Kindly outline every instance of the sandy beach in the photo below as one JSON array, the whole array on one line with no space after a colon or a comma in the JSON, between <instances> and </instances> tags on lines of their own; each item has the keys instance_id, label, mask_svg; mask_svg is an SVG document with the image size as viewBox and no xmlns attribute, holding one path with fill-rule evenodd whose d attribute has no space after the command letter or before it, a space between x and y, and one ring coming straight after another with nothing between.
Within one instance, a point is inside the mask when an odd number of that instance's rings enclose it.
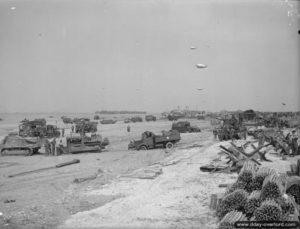
<instances>
[{"instance_id":1,"label":"sandy beach","mask_svg":"<svg viewBox=\"0 0 300 229\"><path fill-rule=\"evenodd\" d=\"M120 122L110 125L98 125L98 132L104 137L108 137L111 144L103 153L88 153L72 155L63 155L56 157L47 157L41 154L29 157L17 156L6 156L0 157L0 169L1 173L0 182L1 191L0 198L0 208L3 215L0 224L6 228L57 228L61 229L76 228L120 228L124 227L155 228L217 228L218 220L213 210L209 209L210 197L213 194L223 195L225 188L219 188L218 184L229 184L234 182L237 177L237 173L209 173L201 172L199 167L211 163L224 164L224 156L220 155L219 145L229 146L229 142L219 142L214 139L209 121L191 120L192 124L197 125L203 130L199 133L189 133L181 134L182 139L173 150L158 149L143 151L130 151L126 149L130 140L139 139L142 132L148 130L159 133L170 128L171 122L163 120L155 122L139 123L131 124L131 133L126 132L126 124ZM8 175L51 166L78 158L80 163L74 165L13 178L8 178ZM267 166L271 166L282 172L289 170L289 161L283 161L269 148L268 158L272 158L272 163L263 163ZM96 175L96 179L74 184L75 179L88 177ZM142 175L148 174L159 171L154 179L141 179ZM16 200L11 203L5 203L6 200ZM65 125L67 134L70 130ZM58 120L59 126L63 124Z\"/></svg>"},{"instance_id":2,"label":"sandy beach","mask_svg":"<svg viewBox=\"0 0 300 229\"><path fill-rule=\"evenodd\" d=\"M185 201L194 202L189 198L194 198L201 206L209 202L209 193L204 197L201 193L201 182L198 178L195 184L191 185L200 172L199 165L208 163L213 154L204 154L204 150L213 143L210 125L208 121L191 121L202 129L202 133L192 133L182 134L182 139L173 151L166 153L164 149L160 149L144 151L128 151L127 146L130 140L139 139L142 132L149 129L157 133L171 128L171 122L162 120L155 122L131 124L131 133L126 132L126 124L120 122L113 125L98 125L98 131L104 137L108 137L111 143L107 150L101 153L91 153L72 155L64 155L57 157L47 157L43 155L35 155L30 157L16 156L1 156L1 181L0 207L3 214L1 223L7 227L34 228L54 228L59 225L69 227L80 213L89 215L88 210L97 211L99 207L109 207L108 203L114 204L113 208L118 209L117 200L125 203L134 196L133 203L144 197L147 202L153 199L153 205L148 208L156 209L163 200L169 195L170 206L174 204L175 209L171 210L169 217L173 218L176 211L178 222ZM80 160L79 164L29 175L12 178L7 178L10 174L52 166L75 158ZM162 170L162 174L155 179L147 180L127 177L146 169L150 169L159 166ZM95 175L100 168L102 172L96 179L79 184L73 183L74 179ZM185 215L187 221L194 220L199 209L191 215ZM135 225L133 215L136 214L132 212L131 220L128 221L128 225ZM15 199L14 203L4 204L5 200ZM117 223L116 219L112 219L101 226L109 225L109 221ZM185 191L181 190L189 184L192 188ZM149 187L155 185L162 188L151 188L148 194ZM155 222L155 216L149 215L151 222L151 217ZM165 221L156 220L158 225ZM182 176L177 184L178 175ZM141 196L135 194L141 190ZM146 223L146 219L137 221ZM163 225L170 225L171 221ZM170 195L172 191L179 190ZM177 187L173 187L176 183ZM146 201L143 205L147 205ZM124 223L120 221L120 225Z\"/></svg>"}]
</instances>

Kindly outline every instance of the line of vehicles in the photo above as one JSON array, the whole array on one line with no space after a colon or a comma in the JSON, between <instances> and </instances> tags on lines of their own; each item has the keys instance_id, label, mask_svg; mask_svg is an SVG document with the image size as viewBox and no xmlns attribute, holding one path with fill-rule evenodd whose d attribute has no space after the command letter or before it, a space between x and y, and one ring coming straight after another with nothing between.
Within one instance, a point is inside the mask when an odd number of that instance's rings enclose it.
<instances>
[{"instance_id":1,"label":"line of vehicles","mask_svg":"<svg viewBox=\"0 0 300 229\"><path fill-rule=\"evenodd\" d=\"M59 140L61 136L61 130L54 125L47 124L45 119L36 119L31 121L24 119L19 126L19 132L14 134L10 134L5 138L1 147L1 155L31 155L37 153L46 140L57 138ZM103 137L99 134L97 134L97 122L90 121L89 119L82 118L80 119L73 119L72 123L75 124L74 134L65 137L66 145L60 148L63 154L70 154L88 152L100 152L107 147L110 143L108 139ZM130 150L145 150L157 148L172 148L175 144L181 140L180 133L184 133L201 132L200 128L190 125L190 122L186 121L180 121L172 124L170 131L163 131L160 136L149 131L145 131L139 140L131 140L127 148Z\"/></svg>"},{"instance_id":2,"label":"line of vehicles","mask_svg":"<svg viewBox=\"0 0 300 229\"><path fill-rule=\"evenodd\" d=\"M177 121L180 119L193 118L199 120L205 120L205 114L200 112L193 114L188 115L182 112L176 111L172 111L169 113L163 113L162 115L162 119L167 119L170 121ZM157 121L157 116L153 115L148 114L150 115L145 115L144 119L140 116L135 116L121 120L125 123L133 123L142 122L145 120L146 122ZM101 118L99 114L95 114L93 118L95 122L98 122L105 125L106 124L114 124L118 121L120 121L120 120L108 118ZM61 118L65 124L71 124L76 122L76 119L74 119L64 116L61 117Z\"/></svg>"},{"instance_id":3,"label":"line of vehicles","mask_svg":"<svg viewBox=\"0 0 300 229\"><path fill-rule=\"evenodd\" d=\"M115 119L101 119L99 115L95 115L94 118L95 122L98 123L98 121L102 124L114 124L118 121ZM124 123L130 123L143 122L143 118L139 116L134 116L134 117L123 119ZM73 119L69 117L63 116L61 118L64 123L67 124L72 124L77 123L77 122L82 119L75 118ZM146 115L144 119L148 122L152 121L156 121L157 120L156 116L152 115ZM90 121L90 119L85 119L87 118L83 119L86 121Z\"/></svg>"}]
</instances>

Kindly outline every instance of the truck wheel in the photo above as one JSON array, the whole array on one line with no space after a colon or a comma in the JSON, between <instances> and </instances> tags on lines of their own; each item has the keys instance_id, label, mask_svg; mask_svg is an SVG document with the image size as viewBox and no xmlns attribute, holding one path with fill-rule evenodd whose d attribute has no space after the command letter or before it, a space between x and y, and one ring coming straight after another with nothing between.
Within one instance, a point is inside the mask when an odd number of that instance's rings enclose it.
<instances>
[{"instance_id":1,"label":"truck wheel","mask_svg":"<svg viewBox=\"0 0 300 229\"><path fill-rule=\"evenodd\" d=\"M166 149L172 149L173 147L174 146L172 142L168 142L166 145Z\"/></svg>"},{"instance_id":2,"label":"truck wheel","mask_svg":"<svg viewBox=\"0 0 300 229\"><path fill-rule=\"evenodd\" d=\"M34 152L33 153L33 149L28 148L28 149L25 150L29 153L26 154L26 156L32 156Z\"/></svg>"},{"instance_id":3,"label":"truck wheel","mask_svg":"<svg viewBox=\"0 0 300 229\"><path fill-rule=\"evenodd\" d=\"M141 150L147 150L147 147L146 146L142 146L138 149Z\"/></svg>"},{"instance_id":4,"label":"truck wheel","mask_svg":"<svg viewBox=\"0 0 300 229\"><path fill-rule=\"evenodd\" d=\"M6 155L8 150L4 149L3 151L2 149L0 155L2 156Z\"/></svg>"}]
</instances>

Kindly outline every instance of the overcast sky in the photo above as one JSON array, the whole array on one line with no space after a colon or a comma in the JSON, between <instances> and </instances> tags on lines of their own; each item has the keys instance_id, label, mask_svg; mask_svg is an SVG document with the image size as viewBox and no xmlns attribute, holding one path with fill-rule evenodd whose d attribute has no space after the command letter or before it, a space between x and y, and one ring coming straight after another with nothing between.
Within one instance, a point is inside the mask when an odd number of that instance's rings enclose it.
<instances>
[{"instance_id":1,"label":"overcast sky","mask_svg":"<svg viewBox=\"0 0 300 229\"><path fill-rule=\"evenodd\" d=\"M250 108L267 111L300 110L300 68L299 1L253 0L226 1L208 0L87 0L0 0L0 112L93 112L100 109L111 109L144 110L152 112L169 110L178 106L216 111L224 109L233 110ZM198 63L209 65L204 69L195 68ZM192 50L191 46L198 47Z\"/></svg>"}]
</instances>

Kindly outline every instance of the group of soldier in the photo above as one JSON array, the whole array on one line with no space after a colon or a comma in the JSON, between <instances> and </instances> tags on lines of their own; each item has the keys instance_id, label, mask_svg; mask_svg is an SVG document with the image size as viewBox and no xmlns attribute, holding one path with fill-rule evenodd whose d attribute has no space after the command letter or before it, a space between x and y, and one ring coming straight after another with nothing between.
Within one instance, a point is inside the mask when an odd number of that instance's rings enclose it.
<instances>
[{"instance_id":1,"label":"group of soldier","mask_svg":"<svg viewBox=\"0 0 300 229\"><path fill-rule=\"evenodd\" d=\"M214 129L213 132L215 138L221 141L226 140L243 139L247 139L247 129L245 125L243 125L243 121L240 115L237 119L233 114L231 118L222 119L219 127ZM284 149L285 153L290 155L295 156L300 154L300 149L298 141L299 137L296 129L294 129L289 133L285 137L282 132L283 126L277 126L278 130L275 134L274 138L278 147ZM258 146L263 146L266 140L266 137L263 130L261 129L257 131L256 137L258 141Z\"/></svg>"},{"instance_id":2,"label":"group of soldier","mask_svg":"<svg viewBox=\"0 0 300 229\"><path fill-rule=\"evenodd\" d=\"M281 151L280 153L292 156L296 156L300 154L300 151L298 141L299 137L296 129L294 129L285 136L282 130L278 129L274 134L272 137L276 151L282 150ZM266 136L263 131L264 130L260 129L255 136L258 140L258 146L263 146L266 140Z\"/></svg>"},{"instance_id":3,"label":"group of soldier","mask_svg":"<svg viewBox=\"0 0 300 229\"><path fill-rule=\"evenodd\" d=\"M61 138L59 139L54 137L52 140L50 140L46 138L44 143L45 151L46 156L57 156L63 154L63 144L62 137L63 138L65 134L65 130L63 128L61 134L62 138Z\"/></svg>"},{"instance_id":4,"label":"group of soldier","mask_svg":"<svg viewBox=\"0 0 300 229\"><path fill-rule=\"evenodd\" d=\"M247 135L247 130L245 126L242 126L237 129L234 128L230 126L224 126L220 128L215 128L213 131L213 132L215 139L217 139L221 141L226 140L224 141L228 140L241 139L246 139Z\"/></svg>"},{"instance_id":5,"label":"group of soldier","mask_svg":"<svg viewBox=\"0 0 300 229\"><path fill-rule=\"evenodd\" d=\"M213 132L215 139L217 139L221 141L226 140L242 139L246 139L247 135L247 128L243 125L243 121L239 116L238 120L233 114L231 118L226 118L221 120L220 126L218 128L214 128Z\"/></svg>"}]
</instances>

